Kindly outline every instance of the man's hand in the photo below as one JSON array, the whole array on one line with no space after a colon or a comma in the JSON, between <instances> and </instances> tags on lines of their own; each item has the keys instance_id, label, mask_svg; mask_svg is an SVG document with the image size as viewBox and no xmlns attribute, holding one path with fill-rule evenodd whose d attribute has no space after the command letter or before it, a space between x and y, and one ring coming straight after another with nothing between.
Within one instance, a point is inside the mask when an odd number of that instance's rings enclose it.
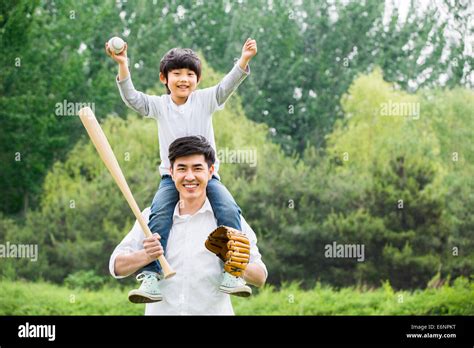
<instances>
[{"instance_id":1,"label":"man's hand","mask_svg":"<svg viewBox=\"0 0 474 348\"><path fill-rule=\"evenodd\" d=\"M240 60L240 67L244 70L246 70L248 62L257 54L257 45L256 40L249 38L248 38L245 43L242 49L242 52Z\"/></svg>"},{"instance_id":2,"label":"man's hand","mask_svg":"<svg viewBox=\"0 0 474 348\"><path fill-rule=\"evenodd\" d=\"M107 55L108 55L116 62L120 65L122 64L127 65L127 43L125 43L125 46L123 50L120 54L116 54L110 50L108 46L108 42L105 43L105 48Z\"/></svg>"},{"instance_id":3,"label":"man's hand","mask_svg":"<svg viewBox=\"0 0 474 348\"><path fill-rule=\"evenodd\" d=\"M225 271L237 277L240 277L249 263L250 257L250 241L244 233L227 226L222 225L212 231L205 242L205 245L207 249L217 255L224 263L224 267Z\"/></svg>"},{"instance_id":4,"label":"man's hand","mask_svg":"<svg viewBox=\"0 0 474 348\"><path fill-rule=\"evenodd\" d=\"M150 258L150 262L155 260L159 257L164 254L163 248L159 240L161 237L157 234L156 233L151 236L153 237L145 238L143 242L144 249L149 258Z\"/></svg>"}]
</instances>

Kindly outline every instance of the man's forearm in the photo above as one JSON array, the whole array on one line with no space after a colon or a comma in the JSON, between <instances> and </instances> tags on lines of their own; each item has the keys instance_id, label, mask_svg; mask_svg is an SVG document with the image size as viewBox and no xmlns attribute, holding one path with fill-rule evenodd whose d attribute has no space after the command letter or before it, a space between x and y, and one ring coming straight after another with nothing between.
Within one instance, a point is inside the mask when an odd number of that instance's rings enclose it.
<instances>
[{"instance_id":1,"label":"man's forearm","mask_svg":"<svg viewBox=\"0 0 474 348\"><path fill-rule=\"evenodd\" d=\"M133 253L129 254L118 255L115 260L115 266L114 264L115 271L116 276L127 276L133 273L142 268L148 264L152 261L144 249Z\"/></svg>"},{"instance_id":2,"label":"man's forearm","mask_svg":"<svg viewBox=\"0 0 474 348\"><path fill-rule=\"evenodd\" d=\"M265 272L261 266L255 263L249 263L243 274L243 277L246 282L257 287L260 287L264 285L266 280L266 276Z\"/></svg>"},{"instance_id":3,"label":"man's forearm","mask_svg":"<svg viewBox=\"0 0 474 348\"><path fill-rule=\"evenodd\" d=\"M130 76L130 73L128 68L128 64L126 63L124 64L119 64L119 81L121 81L125 79Z\"/></svg>"}]
</instances>

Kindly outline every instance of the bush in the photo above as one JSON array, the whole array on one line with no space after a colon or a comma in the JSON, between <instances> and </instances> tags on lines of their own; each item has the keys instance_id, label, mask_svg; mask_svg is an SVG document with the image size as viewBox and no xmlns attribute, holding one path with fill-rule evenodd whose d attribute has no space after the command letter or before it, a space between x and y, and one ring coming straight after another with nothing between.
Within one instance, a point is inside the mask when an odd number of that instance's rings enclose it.
<instances>
[{"instance_id":1,"label":"bush","mask_svg":"<svg viewBox=\"0 0 474 348\"><path fill-rule=\"evenodd\" d=\"M474 284L467 279L459 277L451 285L447 283L441 287L411 292L394 290L387 281L381 288L367 290L351 287L337 290L319 283L311 290L303 291L297 283L284 284L279 292L272 286L266 286L250 298L232 298L234 310L237 315L474 315ZM79 289L73 290L43 282L39 283L3 281L0 284L0 315L144 315L144 306L130 303L127 299L127 289L123 290L106 286L96 291Z\"/></svg>"},{"instance_id":2,"label":"bush","mask_svg":"<svg viewBox=\"0 0 474 348\"><path fill-rule=\"evenodd\" d=\"M98 275L93 271L78 271L66 277L64 283L68 288L73 289L83 289L96 290L100 288L104 283L104 277Z\"/></svg>"}]
</instances>

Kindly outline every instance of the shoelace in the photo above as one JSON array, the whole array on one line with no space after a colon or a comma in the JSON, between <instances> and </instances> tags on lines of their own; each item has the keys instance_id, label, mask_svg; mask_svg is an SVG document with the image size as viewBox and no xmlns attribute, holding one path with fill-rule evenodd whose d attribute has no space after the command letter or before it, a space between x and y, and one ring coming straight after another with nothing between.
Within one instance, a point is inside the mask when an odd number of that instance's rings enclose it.
<instances>
[{"instance_id":1,"label":"shoelace","mask_svg":"<svg viewBox=\"0 0 474 348\"><path fill-rule=\"evenodd\" d=\"M141 273L137 275L136 278L137 281L151 281L155 276L151 274L147 273Z\"/></svg>"}]
</instances>

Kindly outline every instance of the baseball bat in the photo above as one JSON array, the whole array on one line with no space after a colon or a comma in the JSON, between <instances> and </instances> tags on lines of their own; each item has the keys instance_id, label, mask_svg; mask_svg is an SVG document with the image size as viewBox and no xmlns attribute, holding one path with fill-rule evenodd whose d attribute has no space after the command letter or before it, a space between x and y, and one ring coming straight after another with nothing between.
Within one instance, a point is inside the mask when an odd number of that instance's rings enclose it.
<instances>
[{"instance_id":1,"label":"baseball bat","mask_svg":"<svg viewBox=\"0 0 474 348\"><path fill-rule=\"evenodd\" d=\"M122 171L110 145L105 135L92 110L89 107L85 107L79 110L79 116L87 132L102 160L117 184L129 205L140 225L146 237L151 237L152 235L147 223L146 223L127 183ZM174 276L175 273L163 255L157 258L163 271L165 279Z\"/></svg>"}]
</instances>

